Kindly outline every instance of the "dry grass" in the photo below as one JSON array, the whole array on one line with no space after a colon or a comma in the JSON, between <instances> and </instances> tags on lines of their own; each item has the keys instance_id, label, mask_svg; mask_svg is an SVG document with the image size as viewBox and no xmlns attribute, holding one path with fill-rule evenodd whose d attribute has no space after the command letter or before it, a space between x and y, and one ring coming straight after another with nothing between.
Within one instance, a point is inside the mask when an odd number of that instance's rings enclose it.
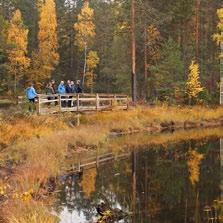
<instances>
[{"instance_id":1,"label":"dry grass","mask_svg":"<svg viewBox=\"0 0 223 223\"><path fill-rule=\"evenodd\" d=\"M59 222L59 219L55 216L54 216L48 211L43 203L34 201L30 200L32 201L24 202L12 201L4 210L4 215L8 217L6 217L6 222L11 223L55 223Z\"/></svg>"},{"instance_id":2,"label":"dry grass","mask_svg":"<svg viewBox=\"0 0 223 223\"><path fill-rule=\"evenodd\" d=\"M120 111L105 113L96 113L92 115L84 116L82 121L85 123L101 125L101 126L106 127L110 129L117 129L128 130L129 128L134 129L139 129L144 128L148 126L159 124L163 122L168 122L173 121L174 123L185 122L189 121L192 122L198 122L210 120L215 120L223 118L223 107L219 107L214 109L213 108L201 107L199 106L191 108L187 107L170 107L166 106L150 108L141 106L131 110L127 111Z\"/></svg>"},{"instance_id":3,"label":"dry grass","mask_svg":"<svg viewBox=\"0 0 223 223\"><path fill-rule=\"evenodd\" d=\"M0 122L0 145L8 146L20 140L20 141L32 138L32 137L44 135L54 131L58 129L67 129L68 127L66 123L64 121L62 117L46 116L48 117L38 116L32 116L28 116L18 117L14 117L10 119L5 117L1 117Z\"/></svg>"},{"instance_id":4,"label":"dry grass","mask_svg":"<svg viewBox=\"0 0 223 223\"><path fill-rule=\"evenodd\" d=\"M125 131L129 129L141 129L154 124L159 124L166 121L183 122L187 121L198 122L208 120L223 119L223 107L219 107L214 109L199 106L191 108L185 107L169 107L165 106L150 108L141 106L127 111L119 111L99 113L90 114L82 116L81 123L85 125L94 125L97 131L102 131L118 130ZM32 138L36 136L39 137L60 130L64 130L69 128L69 124L76 119L74 115L68 113L65 115L41 116L32 115L34 116L26 115L9 118L5 116L0 116L0 145L8 146L16 142ZM88 136L84 138L87 140ZM83 130L82 134L84 134Z\"/></svg>"},{"instance_id":5,"label":"dry grass","mask_svg":"<svg viewBox=\"0 0 223 223\"><path fill-rule=\"evenodd\" d=\"M107 132L92 126L84 126L79 128L55 132L44 136L44 137L35 138L24 142L20 142L13 146L7 149L11 151L5 151L5 157L10 157L17 165L14 176L13 174L10 184L14 186L17 191L26 191L32 188L37 192L39 188L40 184L46 182L49 177L55 177L59 175L66 165L66 159L67 155L71 155L76 153L77 149L89 148L95 148L107 140Z\"/></svg>"}]
</instances>

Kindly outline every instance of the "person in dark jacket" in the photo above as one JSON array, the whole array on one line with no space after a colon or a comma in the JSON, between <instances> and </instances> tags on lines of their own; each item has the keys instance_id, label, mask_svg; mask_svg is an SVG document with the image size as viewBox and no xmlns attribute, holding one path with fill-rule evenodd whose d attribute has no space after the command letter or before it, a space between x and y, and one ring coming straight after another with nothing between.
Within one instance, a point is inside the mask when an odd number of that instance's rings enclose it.
<instances>
[{"instance_id":1,"label":"person in dark jacket","mask_svg":"<svg viewBox=\"0 0 223 223\"><path fill-rule=\"evenodd\" d=\"M79 93L77 94L82 93L82 88L80 84L80 80L77 80L75 88L76 93Z\"/></svg>"},{"instance_id":2,"label":"person in dark jacket","mask_svg":"<svg viewBox=\"0 0 223 223\"><path fill-rule=\"evenodd\" d=\"M33 83L30 83L28 88L26 90L26 96L29 101L29 111L32 112L35 110L35 99L37 98L38 94L37 94L35 89L33 85Z\"/></svg>"},{"instance_id":3,"label":"person in dark jacket","mask_svg":"<svg viewBox=\"0 0 223 223\"><path fill-rule=\"evenodd\" d=\"M76 90L74 81L71 81L71 89L72 93L76 93Z\"/></svg>"},{"instance_id":4,"label":"person in dark jacket","mask_svg":"<svg viewBox=\"0 0 223 223\"><path fill-rule=\"evenodd\" d=\"M56 94L57 93L56 84L55 80L51 80L52 90L53 88L53 94Z\"/></svg>"},{"instance_id":5,"label":"person in dark jacket","mask_svg":"<svg viewBox=\"0 0 223 223\"><path fill-rule=\"evenodd\" d=\"M71 82L70 80L67 80L66 88L66 92L67 94L71 94L72 93L72 89ZM71 107L72 102L71 98L72 100L72 96L68 96L69 101L68 99L67 103L68 107Z\"/></svg>"},{"instance_id":6,"label":"person in dark jacket","mask_svg":"<svg viewBox=\"0 0 223 223\"><path fill-rule=\"evenodd\" d=\"M72 89L71 82L70 80L67 80L66 89L66 93L68 94L72 93Z\"/></svg>"},{"instance_id":7,"label":"person in dark jacket","mask_svg":"<svg viewBox=\"0 0 223 223\"><path fill-rule=\"evenodd\" d=\"M53 93L54 94L58 93L57 92L57 89L55 80L53 79L52 78L51 82ZM55 106L59 104L57 103L59 102L55 101ZM54 97L54 99L58 99L58 97Z\"/></svg>"},{"instance_id":8,"label":"person in dark jacket","mask_svg":"<svg viewBox=\"0 0 223 223\"><path fill-rule=\"evenodd\" d=\"M54 94L54 90L51 82L50 82L48 83L47 84L45 89L45 93L48 95L50 95Z\"/></svg>"},{"instance_id":9,"label":"person in dark jacket","mask_svg":"<svg viewBox=\"0 0 223 223\"><path fill-rule=\"evenodd\" d=\"M50 96L47 97L48 100L52 100L55 98L52 96L54 93L54 91L51 80L49 83L48 82L45 89L45 93ZM49 101L48 106L51 104Z\"/></svg>"}]
</instances>

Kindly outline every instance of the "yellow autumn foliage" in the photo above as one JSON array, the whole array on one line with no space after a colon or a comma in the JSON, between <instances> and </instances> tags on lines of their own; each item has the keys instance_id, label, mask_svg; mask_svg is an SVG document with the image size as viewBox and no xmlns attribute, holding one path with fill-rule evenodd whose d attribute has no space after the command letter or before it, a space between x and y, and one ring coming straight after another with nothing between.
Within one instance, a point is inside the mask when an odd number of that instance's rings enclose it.
<instances>
[{"instance_id":1,"label":"yellow autumn foliage","mask_svg":"<svg viewBox=\"0 0 223 223\"><path fill-rule=\"evenodd\" d=\"M27 56L28 35L28 30L24 25L22 20L22 16L20 10L16 10L11 19L10 22L7 33L7 43L10 47L7 51L9 63L10 71L11 75L13 75L15 80L15 86L17 82L17 81L21 79L24 75L25 70L29 67L30 61L30 60Z\"/></svg>"},{"instance_id":2,"label":"yellow autumn foliage","mask_svg":"<svg viewBox=\"0 0 223 223\"><path fill-rule=\"evenodd\" d=\"M39 48L37 52L33 52L32 59L31 69L29 74L29 78L37 84L41 85L46 79L50 78L51 74L54 70L59 61L59 55L57 51L58 49L57 29L56 8L54 0L46 0L42 5L40 9L39 31L38 36Z\"/></svg>"},{"instance_id":3,"label":"yellow autumn foliage","mask_svg":"<svg viewBox=\"0 0 223 223\"><path fill-rule=\"evenodd\" d=\"M217 10L217 14L219 19L219 22L217 27L219 30L219 31L223 32L223 8L221 8ZM214 41L218 42L216 43L219 44L222 42L223 42L223 35L218 33L214 34L213 37Z\"/></svg>"},{"instance_id":4,"label":"yellow autumn foliage","mask_svg":"<svg viewBox=\"0 0 223 223\"><path fill-rule=\"evenodd\" d=\"M189 70L188 79L186 83L186 92L190 99L191 98L197 98L198 94L202 91L203 91L203 87L201 87L201 84L199 80L199 73L200 75L199 69L199 65L193 61L192 62L189 68Z\"/></svg>"},{"instance_id":5,"label":"yellow autumn foliage","mask_svg":"<svg viewBox=\"0 0 223 223\"><path fill-rule=\"evenodd\" d=\"M189 158L189 160L187 162L189 174L189 178L192 185L194 186L195 184L199 182L200 172L200 165L202 160L204 156L196 151L195 150L191 150L188 152Z\"/></svg>"},{"instance_id":6,"label":"yellow autumn foliage","mask_svg":"<svg viewBox=\"0 0 223 223\"><path fill-rule=\"evenodd\" d=\"M95 26L93 22L94 10L89 7L89 3L87 2L85 2L83 6L79 15L78 14L78 19L77 23L74 24L74 28L76 32L75 41L75 45L77 45L82 52L87 46L89 46L92 42L92 41L96 34L95 31Z\"/></svg>"},{"instance_id":7,"label":"yellow autumn foliage","mask_svg":"<svg viewBox=\"0 0 223 223\"><path fill-rule=\"evenodd\" d=\"M96 51L89 51L87 58L87 64L88 70L92 70L96 68L99 63L100 60Z\"/></svg>"},{"instance_id":8,"label":"yellow autumn foliage","mask_svg":"<svg viewBox=\"0 0 223 223\"><path fill-rule=\"evenodd\" d=\"M86 86L88 87L92 87L94 83L94 76L95 78L94 70L97 66L98 65L100 60L96 51L89 51L88 55L87 56L87 71L85 75L86 77Z\"/></svg>"}]
</instances>

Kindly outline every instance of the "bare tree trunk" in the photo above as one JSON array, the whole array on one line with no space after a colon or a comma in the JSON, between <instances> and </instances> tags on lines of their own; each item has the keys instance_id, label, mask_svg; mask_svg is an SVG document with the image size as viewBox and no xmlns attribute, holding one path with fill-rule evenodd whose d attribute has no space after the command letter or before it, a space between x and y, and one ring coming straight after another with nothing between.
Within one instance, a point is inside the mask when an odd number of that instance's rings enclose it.
<instances>
[{"instance_id":1,"label":"bare tree trunk","mask_svg":"<svg viewBox=\"0 0 223 223\"><path fill-rule=\"evenodd\" d=\"M221 56L220 58L220 105L223 105L223 59ZM221 55L223 54L223 41L221 41L220 45ZM221 32L221 36L223 37L223 32Z\"/></svg>"},{"instance_id":2,"label":"bare tree trunk","mask_svg":"<svg viewBox=\"0 0 223 223\"><path fill-rule=\"evenodd\" d=\"M201 0L196 0L196 38L195 36L196 40L195 39L196 43L196 61L199 62L199 47L200 31L200 10Z\"/></svg>"},{"instance_id":3,"label":"bare tree trunk","mask_svg":"<svg viewBox=\"0 0 223 223\"><path fill-rule=\"evenodd\" d=\"M85 76L86 72L87 60L86 62L87 58L87 46L85 43L84 56L84 68L83 73L82 86L84 86Z\"/></svg>"},{"instance_id":4,"label":"bare tree trunk","mask_svg":"<svg viewBox=\"0 0 223 223\"><path fill-rule=\"evenodd\" d=\"M147 53L148 49L148 45L147 47L148 42L147 39L148 41L147 28L145 23L144 28L144 90L145 98L147 101L148 95L148 51Z\"/></svg>"},{"instance_id":5,"label":"bare tree trunk","mask_svg":"<svg viewBox=\"0 0 223 223\"><path fill-rule=\"evenodd\" d=\"M135 27L135 0L131 0L131 28L132 46L132 100L134 104L136 104L137 98L137 87L136 80L137 82L136 75L136 44Z\"/></svg>"}]
</instances>

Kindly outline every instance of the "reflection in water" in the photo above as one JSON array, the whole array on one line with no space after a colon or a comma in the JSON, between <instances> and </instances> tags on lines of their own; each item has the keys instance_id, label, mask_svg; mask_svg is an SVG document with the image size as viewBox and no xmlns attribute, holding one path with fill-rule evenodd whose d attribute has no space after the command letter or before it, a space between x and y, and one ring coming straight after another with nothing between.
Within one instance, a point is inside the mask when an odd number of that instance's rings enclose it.
<instances>
[{"instance_id":1,"label":"reflection in water","mask_svg":"<svg viewBox=\"0 0 223 223\"><path fill-rule=\"evenodd\" d=\"M60 186L61 191L58 197L58 202L56 206L56 211L61 217L61 223L71 223L97 222L96 206L103 201L112 208L118 208L128 214L128 217L119 222L146 223L198 223L211 222L210 217L213 213L207 210L214 204L214 200L219 200L221 196L220 186L222 183L220 164L222 165L222 153L220 154L220 144L219 139L213 139L209 140L197 141L192 140L167 146L142 146L134 150L129 156L124 159L107 162L91 169L84 169L82 173L69 176ZM192 151L191 148L197 148ZM218 216L221 215L216 212Z\"/></svg>"},{"instance_id":2,"label":"reflection in water","mask_svg":"<svg viewBox=\"0 0 223 223\"><path fill-rule=\"evenodd\" d=\"M221 186L220 184L221 190L221 199L223 202L223 138L221 138L220 141L220 162L221 168L220 166L221 170Z\"/></svg>"}]
</instances>

